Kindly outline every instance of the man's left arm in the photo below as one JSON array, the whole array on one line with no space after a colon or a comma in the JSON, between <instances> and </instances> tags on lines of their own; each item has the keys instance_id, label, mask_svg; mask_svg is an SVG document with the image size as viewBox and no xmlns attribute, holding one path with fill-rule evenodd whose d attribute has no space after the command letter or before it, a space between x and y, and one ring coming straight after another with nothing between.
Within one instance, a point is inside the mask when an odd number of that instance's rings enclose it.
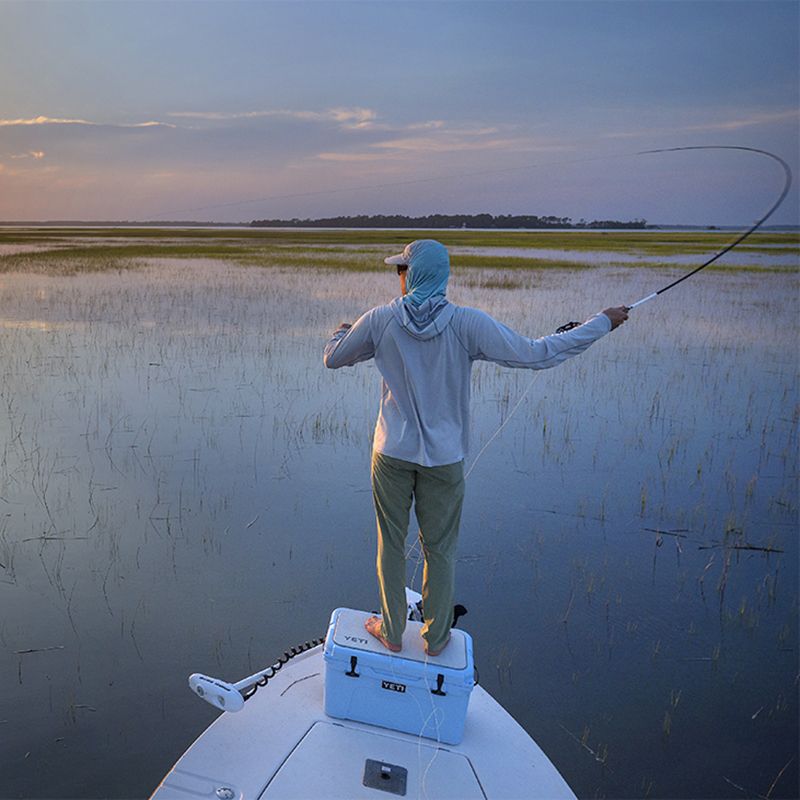
<instances>
[{"instance_id":1,"label":"man's left arm","mask_svg":"<svg viewBox=\"0 0 800 800\"><path fill-rule=\"evenodd\" d=\"M615 327L613 319L605 312L597 314L583 324L561 334L553 334L535 339L524 336L520 334L482 312L470 309L466 338L471 358L490 361L512 368L545 369L553 367L584 351L593 343Z\"/></svg>"},{"instance_id":2,"label":"man's left arm","mask_svg":"<svg viewBox=\"0 0 800 800\"><path fill-rule=\"evenodd\" d=\"M326 367L336 369L345 366L349 366L373 358L375 349L372 335L371 314L368 312L363 315L352 325L348 323L342 323L333 334L325 347L323 360Z\"/></svg>"}]
</instances>

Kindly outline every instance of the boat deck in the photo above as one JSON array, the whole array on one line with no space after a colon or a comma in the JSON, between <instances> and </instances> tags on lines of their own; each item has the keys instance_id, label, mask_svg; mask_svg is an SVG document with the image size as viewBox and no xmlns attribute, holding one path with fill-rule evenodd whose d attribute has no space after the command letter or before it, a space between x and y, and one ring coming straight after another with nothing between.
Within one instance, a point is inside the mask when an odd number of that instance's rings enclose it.
<instances>
[{"instance_id":1,"label":"boat deck","mask_svg":"<svg viewBox=\"0 0 800 800\"><path fill-rule=\"evenodd\" d=\"M471 694L462 743L444 746L433 740L347 720L335 720L324 715L324 665L321 645L291 660L235 714L223 713L188 749L153 794L153 800L239 800L352 800L359 798L378 800L399 796L437 800L468 800L472 798L574 800L575 795L536 743L490 695L477 685Z\"/></svg>"}]
</instances>

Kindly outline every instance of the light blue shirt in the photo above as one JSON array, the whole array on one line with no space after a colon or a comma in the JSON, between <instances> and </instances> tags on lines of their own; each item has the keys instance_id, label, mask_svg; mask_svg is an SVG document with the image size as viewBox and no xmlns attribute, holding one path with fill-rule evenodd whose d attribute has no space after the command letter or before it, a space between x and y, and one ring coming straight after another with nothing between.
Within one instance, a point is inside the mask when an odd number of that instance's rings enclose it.
<instances>
[{"instance_id":1,"label":"light blue shirt","mask_svg":"<svg viewBox=\"0 0 800 800\"><path fill-rule=\"evenodd\" d=\"M438 294L417 305L404 303L401 297L367 312L349 328L341 326L324 347L324 364L332 369L348 366L373 358L383 378L380 408L372 449L385 455L425 466L438 466L455 463L465 458L469 448L469 409L471 368L474 361L483 360L514 368L543 369L555 366L580 353L611 330L610 318L601 313L568 332L533 339L520 335L480 310L454 305Z\"/></svg>"}]
</instances>

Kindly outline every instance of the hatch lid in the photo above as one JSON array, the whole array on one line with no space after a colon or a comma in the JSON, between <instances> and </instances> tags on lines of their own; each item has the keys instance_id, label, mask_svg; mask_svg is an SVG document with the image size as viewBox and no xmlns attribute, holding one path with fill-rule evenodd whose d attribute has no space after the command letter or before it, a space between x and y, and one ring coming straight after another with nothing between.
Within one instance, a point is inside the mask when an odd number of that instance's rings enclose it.
<instances>
[{"instance_id":1,"label":"hatch lid","mask_svg":"<svg viewBox=\"0 0 800 800\"><path fill-rule=\"evenodd\" d=\"M308 800L311 796L331 800L388 800L398 794L365 784L365 775L369 779L375 768L369 761L405 770L405 797L434 797L438 800L487 800L468 758L422 739L407 739L319 720L309 730L277 771L260 796L260 800Z\"/></svg>"}]
</instances>

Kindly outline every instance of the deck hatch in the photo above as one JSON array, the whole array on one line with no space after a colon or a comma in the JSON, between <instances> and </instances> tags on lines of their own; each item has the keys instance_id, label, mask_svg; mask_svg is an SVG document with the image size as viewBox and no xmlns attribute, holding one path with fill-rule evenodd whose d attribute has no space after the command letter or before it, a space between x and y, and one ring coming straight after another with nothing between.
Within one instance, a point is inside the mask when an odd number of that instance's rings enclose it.
<instances>
[{"instance_id":1,"label":"deck hatch","mask_svg":"<svg viewBox=\"0 0 800 800\"><path fill-rule=\"evenodd\" d=\"M438 800L487 800L468 757L417 737L393 734L361 725L316 721L290 753L259 796L259 800L387 800L397 797L426 797ZM389 767L390 778L377 777L379 788L368 783L366 761L374 761L377 774ZM399 774L404 774L405 786L401 793L387 788L395 783L400 786Z\"/></svg>"}]
</instances>

